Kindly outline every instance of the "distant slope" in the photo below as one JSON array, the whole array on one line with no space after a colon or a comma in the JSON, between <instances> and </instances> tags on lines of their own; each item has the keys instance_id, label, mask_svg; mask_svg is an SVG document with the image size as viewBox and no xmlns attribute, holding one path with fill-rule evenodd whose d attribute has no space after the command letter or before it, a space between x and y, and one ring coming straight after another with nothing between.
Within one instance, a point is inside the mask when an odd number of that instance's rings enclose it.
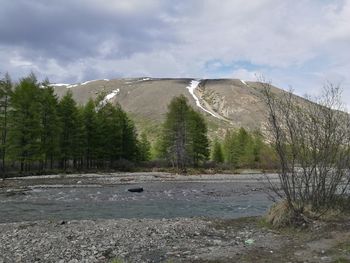
<instances>
[{"instance_id":1,"label":"distant slope","mask_svg":"<svg viewBox=\"0 0 350 263\"><path fill-rule=\"evenodd\" d=\"M123 108L135 121L137 126L142 130L146 130L153 135L159 132L159 126L164 119L167 111L167 107L173 97L178 96L182 94L186 96L193 107L204 115L208 122L211 134L220 133L227 128L233 128L244 127L248 129L260 129L265 121L265 114L266 110L259 96L259 89L261 89L261 84L254 82L247 82L235 79L213 79L197 80L182 78L175 79L141 78L126 79L100 80L91 81L80 84L53 84L56 94L61 98L68 90L72 91L74 99L80 104L85 104L89 98L96 99L99 94L103 94L105 101L110 101L112 103L119 103ZM274 87L274 92L284 92Z\"/></svg>"}]
</instances>

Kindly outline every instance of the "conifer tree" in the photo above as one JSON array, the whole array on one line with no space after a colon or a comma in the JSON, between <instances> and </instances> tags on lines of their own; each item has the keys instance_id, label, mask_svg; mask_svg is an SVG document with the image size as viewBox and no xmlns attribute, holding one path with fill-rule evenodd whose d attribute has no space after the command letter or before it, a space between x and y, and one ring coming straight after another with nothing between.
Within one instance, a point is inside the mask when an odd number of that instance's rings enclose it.
<instances>
[{"instance_id":1,"label":"conifer tree","mask_svg":"<svg viewBox=\"0 0 350 263\"><path fill-rule=\"evenodd\" d=\"M147 137L146 133L141 133L139 143L139 147L138 145L139 151L139 155L138 159L141 161L149 161L151 158L151 145L147 138Z\"/></svg>"},{"instance_id":2,"label":"conifer tree","mask_svg":"<svg viewBox=\"0 0 350 263\"><path fill-rule=\"evenodd\" d=\"M163 125L163 132L161 150L168 160L169 159L177 169L184 170L188 164L197 165L199 162L207 159L209 154L208 145L209 145L207 137L207 128L203 118L189 106L185 96L181 95L179 97L175 97L169 104L166 119Z\"/></svg>"},{"instance_id":3,"label":"conifer tree","mask_svg":"<svg viewBox=\"0 0 350 263\"><path fill-rule=\"evenodd\" d=\"M84 143L85 147L85 154L84 152L85 160L85 166L88 170L90 168L95 164L93 164L97 157L98 138L98 125L97 114L95 108L96 107L94 102L91 98L85 106L83 112L83 122L85 133Z\"/></svg>"},{"instance_id":4,"label":"conifer tree","mask_svg":"<svg viewBox=\"0 0 350 263\"><path fill-rule=\"evenodd\" d=\"M204 118L197 112L190 108L188 114L189 131L188 138L189 149L188 150L191 161L194 166L198 166L199 163L208 159L209 155L209 141L207 135L207 127Z\"/></svg>"},{"instance_id":5,"label":"conifer tree","mask_svg":"<svg viewBox=\"0 0 350 263\"><path fill-rule=\"evenodd\" d=\"M236 166L238 165L239 157L238 149L237 132L232 131L228 131L225 136L223 144L223 149L225 162L234 166Z\"/></svg>"},{"instance_id":6,"label":"conifer tree","mask_svg":"<svg viewBox=\"0 0 350 263\"><path fill-rule=\"evenodd\" d=\"M173 164L176 168L181 170L185 169L187 163L189 158L187 150L188 144L188 117L189 107L187 103L187 99L183 95L174 98L170 103L168 107L168 111L166 115L166 119L164 124L163 145L163 149L166 156Z\"/></svg>"},{"instance_id":7,"label":"conifer tree","mask_svg":"<svg viewBox=\"0 0 350 263\"><path fill-rule=\"evenodd\" d=\"M223 163L224 159L222 148L220 143L217 138L215 138L212 145L211 160L217 163Z\"/></svg>"},{"instance_id":8,"label":"conifer tree","mask_svg":"<svg viewBox=\"0 0 350 263\"><path fill-rule=\"evenodd\" d=\"M112 167L115 160L119 160L122 156L122 145L123 133L122 121L121 116L113 105L107 102L98 112L97 117L98 115L99 139L98 154L103 166L107 163Z\"/></svg>"},{"instance_id":9,"label":"conifer tree","mask_svg":"<svg viewBox=\"0 0 350 263\"><path fill-rule=\"evenodd\" d=\"M75 147L77 146L77 137L79 133L78 120L79 116L79 112L76 103L73 98L71 92L67 92L67 93L61 100L58 105L58 113L61 127L60 144L61 168L66 169L69 167L69 161L75 159L77 150Z\"/></svg>"},{"instance_id":10,"label":"conifer tree","mask_svg":"<svg viewBox=\"0 0 350 263\"><path fill-rule=\"evenodd\" d=\"M3 79L0 80L0 128L1 132L0 134L1 138L0 143L1 168L2 177L5 178L6 176L6 154L8 134L8 115L10 103L10 99L12 92L12 84L11 79L8 73L6 73Z\"/></svg>"},{"instance_id":11,"label":"conifer tree","mask_svg":"<svg viewBox=\"0 0 350 263\"><path fill-rule=\"evenodd\" d=\"M46 81L42 84L43 88L41 90L41 124L42 128L41 141L41 148L43 156L43 168L46 169L49 162L51 170L53 168L54 160L58 157L59 151L59 135L61 131L60 126L58 114L58 101L57 97L54 93L54 89L50 86L48 81Z\"/></svg>"},{"instance_id":12,"label":"conifer tree","mask_svg":"<svg viewBox=\"0 0 350 263\"><path fill-rule=\"evenodd\" d=\"M9 152L14 160L18 160L20 162L21 172L30 170L31 163L41 158L41 136L42 132L41 119L41 94L38 82L34 74L32 72L28 77L21 79L19 83L16 87L11 97L10 128L9 138L10 142Z\"/></svg>"},{"instance_id":13,"label":"conifer tree","mask_svg":"<svg viewBox=\"0 0 350 263\"><path fill-rule=\"evenodd\" d=\"M137 159L138 146L136 129L135 128L134 123L130 120L125 112L121 109L120 105L117 105L116 107L118 115L120 116L119 118L121 122L122 130L122 138L121 153L121 157L126 160L133 161Z\"/></svg>"},{"instance_id":14,"label":"conifer tree","mask_svg":"<svg viewBox=\"0 0 350 263\"><path fill-rule=\"evenodd\" d=\"M77 110L77 116L75 125L76 131L73 138L73 150L74 148L73 155L73 167L77 169L80 169L84 167L84 160L86 144L85 145L86 132L84 124L84 108L78 105Z\"/></svg>"}]
</instances>

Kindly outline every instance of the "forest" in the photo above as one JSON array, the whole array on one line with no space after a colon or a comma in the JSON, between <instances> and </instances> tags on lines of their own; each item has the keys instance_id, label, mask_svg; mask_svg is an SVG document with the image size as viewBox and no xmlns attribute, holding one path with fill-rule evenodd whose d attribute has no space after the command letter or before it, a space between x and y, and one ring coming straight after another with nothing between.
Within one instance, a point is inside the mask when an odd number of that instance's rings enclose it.
<instances>
[{"instance_id":1,"label":"forest","mask_svg":"<svg viewBox=\"0 0 350 263\"><path fill-rule=\"evenodd\" d=\"M276 156L270 145L265 142L263 136L257 131L248 131L243 128L236 130L228 130L221 140L217 138L209 140L207 124L203 116L192 108L184 96L174 97L168 107L168 111L160 133L157 140L152 144L148 141L146 133L138 134L134 122L120 106L105 102L100 95L95 101L91 99L84 105L78 105L69 91L60 100L55 94L53 89L48 80L39 83L35 75L32 73L14 84L10 77L7 73L0 81L0 139L1 173L3 178L15 174L43 174L56 171L62 172L100 170L124 170L133 167L142 167L163 166L183 171L188 167L219 167L231 169L244 168L251 168L270 169L276 162Z\"/></svg>"}]
</instances>

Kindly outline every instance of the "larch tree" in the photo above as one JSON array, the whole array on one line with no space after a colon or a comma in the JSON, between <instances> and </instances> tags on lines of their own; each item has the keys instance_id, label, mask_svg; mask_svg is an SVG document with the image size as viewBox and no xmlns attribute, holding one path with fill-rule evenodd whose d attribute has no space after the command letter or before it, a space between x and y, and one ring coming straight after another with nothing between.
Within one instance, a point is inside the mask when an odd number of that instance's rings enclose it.
<instances>
[{"instance_id":1,"label":"larch tree","mask_svg":"<svg viewBox=\"0 0 350 263\"><path fill-rule=\"evenodd\" d=\"M195 167L199 165L199 163L208 159L209 155L209 141L207 135L207 126L204 119L202 115L190 108L188 115L188 119L189 127L188 131L189 133L187 138L189 146L188 147L188 152L191 159L191 162Z\"/></svg>"},{"instance_id":2,"label":"larch tree","mask_svg":"<svg viewBox=\"0 0 350 263\"><path fill-rule=\"evenodd\" d=\"M85 167L88 169L94 166L94 161L97 157L98 137L98 123L96 110L96 106L93 100L91 99L90 99L83 109L83 123L85 131L85 136L84 140L85 148Z\"/></svg>"},{"instance_id":3,"label":"larch tree","mask_svg":"<svg viewBox=\"0 0 350 263\"><path fill-rule=\"evenodd\" d=\"M2 176L5 180L6 176L6 156L8 128L8 115L10 103L10 99L12 92L12 87L13 85L10 77L8 73L6 73L3 79L0 80L0 128L1 132L0 134L1 138L0 143L1 143L0 147L1 163L1 170Z\"/></svg>"},{"instance_id":4,"label":"larch tree","mask_svg":"<svg viewBox=\"0 0 350 263\"><path fill-rule=\"evenodd\" d=\"M199 162L207 159L209 154L208 145L207 130L206 123L199 113L195 112L188 104L186 97L182 95L175 97L170 103L168 107L168 111L166 115L166 119L163 125L162 147L161 148L163 153L167 159L171 161L174 167L181 170L185 170L187 165L198 165Z\"/></svg>"},{"instance_id":5,"label":"larch tree","mask_svg":"<svg viewBox=\"0 0 350 263\"><path fill-rule=\"evenodd\" d=\"M99 138L99 142L98 151L101 162L100 165L104 166L108 163L110 167L113 167L114 161L120 159L122 155L122 137L123 139L121 117L116 108L112 104L108 103L98 111L97 117L98 115Z\"/></svg>"},{"instance_id":6,"label":"larch tree","mask_svg":"<svg viewBox=\"0 0 350 263\"><path fill-rule=\"evenodd\" d=\"M141 133L140 138L138 144L139 158L138 156L139 161L149 161L151 158L151 145L147 138L147 136L145 132Z\"/></svg>"},{"instance_id":7,"label":"larch tree","mask_svg":"<svg viewBox=\"0 0 350 263\"><path fill-rule=\"evenodd\" d=\"M10 125L10 130L9 135L10 145L9 150L12 158L20 162L21 172L29 171L31 163L41 158L41 138L42 130L40 114L41 112L41 96L39 84L34 74L30 74L28 77L21 79L18 85L17 84L11 98Z\"/></svg>"},{"instance_id":8,"label":"larch tree","mask_svg":"<svg viewBox=\"0 0 350 263\"><path fill-rule=\"evenodd\" d=\"M41 148L43 156L42 168L47 169L48 163L51 170L53 167L55 158L57 158L59 153L59 135L61 131L57 109L58 109L58 98L54 93L54 89L50 86L48 81L46 81L42 84L41 95L41 124L42 128L41 141Z\"/></svg>"},{"instance_id":9,"label":"larch tree","mask_svg":"<svg viewBox=\"0 0 350 263\"><path fill-rule=\"evenodd\" d=\"M216 163L222 163L224 162L224 158L221 143L217 140L219 139L215 138L212 144L211 159L213 161Z\"/></svg>"},{"instance_id":10,"label":"larch tree","mask_svg":"<svg viewBox=\"0 0 350 263\"><path fill-rule=\"evenodd\" d=\"M61 127L60 144L61 168L67 169L69 165L69 161L74 159L76 157L76 153L77 149L75 149L76 145L77 138L79 131L78 123L79 113L76 103L73 98L71 92L67 92L67 93L60 101L58 105L58 113Z\"/></svg>"}]
</instances>

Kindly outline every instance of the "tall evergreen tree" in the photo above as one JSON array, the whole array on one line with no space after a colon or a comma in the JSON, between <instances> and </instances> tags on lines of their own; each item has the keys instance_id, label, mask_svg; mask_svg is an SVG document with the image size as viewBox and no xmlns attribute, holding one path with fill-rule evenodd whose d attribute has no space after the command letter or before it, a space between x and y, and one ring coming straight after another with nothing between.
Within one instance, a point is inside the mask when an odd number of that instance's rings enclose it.
<instances>
[{"instance_id":1,"label":"tall evergreen tree","mask_svg":"<svg viewBox=\"0 0 350 263\"><path fill-rule=\"evenodd\" d=\"M107 163L113 168L114 161L121 159L122 155L122 151L123 127L121 116L113 105L108 103L99 110L97 115L98 117L99 137L99 141L98 154L103 166Z\"/></svg>"},{"instance_id":2,"label":"tall evergreen tree","mask_svg":"<svg viewBox=\"0 0 350 263\"><path fill-rule=\"evenodd\" d=\"M96 160L97 156L98 138L99 140L98 133L98 125L97 114L95 108L96 107L94 102L91 98L85 106L83 112L83 121L85 133L85 138L84 142L85 146L85 165L87 169L91 168L94 164L94 160Z\"/></svg>"},{"instance_id":3,"label":"tall evergreen tree","mask_svg":"<svg viewBox=\"0 0 350 263\"><path fill-rule=\"evenodd\" d=\"M32 72L28 77L21 79L19 83L16 87L12 95L11 102L11 107L10 130L9 136L10 144L9 150L12 158L19 161L21 166L21 171L28 171L32 162L41 159L41 138L42 130L40 114L41 112L41 94L38 82L34 74Z\"/></svg>"},{"instance_id":4,"label":"tall evergreen tree","mask_svg":"<svg viewBox=\"0 0 350 263\"><path fill-rule=\"evenodd\" d=\"M126 113L121 109L120 105L117 105L116 108L118 113L120 117L118 118L121 120L122 130L122 152L121 157L124 159L128 160L133 161L137 159L138 144L137 137L137 133L134 124L128 117Z\"/></svg>"},{"instance_id":5,"label":"tall evergreen tree","mask_svg":"<svg viewBox=\"0 0 350 263\"><path fill-rule=\"evenodd\" d=\"M207 127L204 119L202 115L190 108L188 115L189 130L188 139L189 148L188 150L191 161L194 166L198 166L199 163L208 159L209 155L209 141L207 135Z\"/></svg>"},{"instance_id":6,"label":"tall evergreen tree","mask_svg":"<svg viewBox=\"0 0 350 263\"><path fill-rule=\"evenodd\" d=\"M77 138L79 135L79 128L78 124L79 118L79 112L76 103L73 98L71 92L67 92L67 93L61 100L58 105L58 114L60 122L61 127L60 144L61 168L68 169L70 160L74 160L76 158L76 154L78 149L76 149L77 143Z\"/></svg>"},{"instance_id":7,"label":"tall evergreen tree","mask_svg":"<svg viewBox=\"0 0 350 263\"><path fill-rule=\"evenodd\" d=\"M217 138L215 138L212 145L211 158L211 160L217 163L223 163L224 159L222 148L220 143Z\"/></svg>"},{"instance_id":8,"label":"tall evergreen tree","mask_svg":"<svg viewBox=\"0 0 350 263\"><path fill-rule=\"evenodd\" d=\"M169 104L165 122L163 126L162 146L161 148L163 153L173 164L178 169L184 170L188 164L197 165L199 162L207 159L209 155L207 133L207 128L203 118L189 106L185 96L182 95L174 98Z\"/></svg>"},{"instance_id":9,"label":"tall evergreen tree","mask_svg":"<svg viewBox=\"0 0 350 263\"><path fill-rule=\"evenodd\" d=\"M147 138L147 137L146 133L141 133L139 143L138 149L139 153L139 155L138 159L141 161L149 161L151 158L151 145Z\"/></svg>"},{"instance_id":10,"label":"tall evergreen tree","mask_svg":"<svg viewBox=\"0 0 350 263\"><path fill-rule=\"evenodd\" d=\"M43 168L46 169L49 162L51 170L53 167L55 158L57 158L59 153L59 135L61 131L60 129L61 127L59 122L58 111L58 101L57 97L54 93L54 89L50 86L48 81L46 81L42 84L43 88L41 90L41 124L42 128L41 141L41 148L43 156Z\"/></svg>"},{"instance_id":11,"label":"tall evergreen tree","mask_svg":"<svg viewBox=\"0 0 350 263\"><path fill-rule=\"evenodd\" d=\"M0 80L0 128L1 132L0 134L1 138L0 143L1 143L0 147L1 163L1 170L2 176L5 180L6 174L6 155L8 128L8 115L10 103L10 99L12 92L12 84L11 79L8 73L6 73L3 79Z\"/></svg>"},{"instance_id":12,"label":"tall evergreen tree","mask_svg":"<svg viewBox=\"0 0 350 263\"><path fill-rule=\"evenodd\" d=\"M177 169L185 169L187 163L189 158L187 150L188 144L188 117L189 107L187 103L187 99L182 95L181 96L173 98L168 107L168 111L166 115L166 119L164 124L163 145L163 149L166 156L173 164Z\"/></svg>"},{"instance_id":13,"label":"tall evergreen tree","mask_svg":"<svg viewBox=\"0 0 350 263\"><path fill-rule=\"evenodd\" d=\"M239 157L238 149L237 132L233 131L227 131L227 132L224 139L223 145L223 149L225 162L234 166L236 166L238 165Z\"/></svg>"}]
</instances>

